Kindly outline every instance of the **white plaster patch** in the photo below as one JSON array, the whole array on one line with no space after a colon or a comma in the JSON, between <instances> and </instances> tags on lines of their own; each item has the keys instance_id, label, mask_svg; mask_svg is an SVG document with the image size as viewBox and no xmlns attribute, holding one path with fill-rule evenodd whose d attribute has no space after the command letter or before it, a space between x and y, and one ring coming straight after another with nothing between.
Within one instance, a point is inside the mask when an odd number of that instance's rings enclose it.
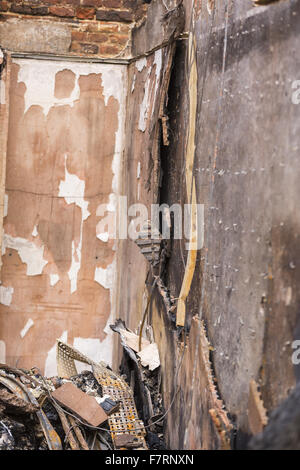
<instances>
[{"instance_id":1,"label":"white plaster patch","mask_svg":"<svg viewBox=\"0 0 300 470\"><path fill-rule=\"evenodd\" d=\"M50 274L50 284L51 286L55 286L60 279L58 274Z\"/></svg>"},{"instance_id":2,"label":"white plaster patch","mask_svg":"<svg viewBox=\"0 0 300 470\"><path fill-rule=\"evenodd\" d=\"M97 267L96 266L95 271L94 280L97 282L103 287L106 289L112 289L113 285L115 270L115 262L113 262L105 268Z\"/></svg>"},{"instance_id":3,"label":"white plaster patch","mask_svg":"<svg viewBox=\"0 0 300 470\"><path fill-rule=\"evenodd\" d=\"M149 68L147 78L145 85L145 90L143 100L140 106L140 111L139 122L138 129L145 133L148 114L149 106L149 98L151 81L150 78L151 72L151 68Z\"/></svg>"},{"instance_id":4,"label":"white plaster patch","mask_svg":"<svg viewBox=\"0 0 300 470\"><path fill-rule=\"evenodd\" d=\"M86 76L93 73L97 74L101 74L103 88L103 92L106 106L110 96L112 96L120 102L122 96L124 92L123 77L123 71L126 67L114 64L73 63L69 65L59 61L47 61L20 59L14 59L14 63L17 63L20 67L18 78L18 82L22 82L26 85L25 98L25 108L24 113L26 113L30 107L36 105L42 107L44 115L47 115L52 106L61 106L68 105L73 106L80 96L80 91L78 79L82 75ZM75 75L75 85L69 97L60 99L55 97L54 93L55 89L55 74L64 70L72 71Z\"/></svg>"},{"instance_id":5,"label":"white plaster patch","mask_svg":"<svg viewBox=\"0 0 300 470\"><path fill-rule=\"evenodd\" d=\"M34 237L38 236L37 226L35 225L33 230L32 233L33 238Z\"/></svg>"},{"instance_id":6,"label":"white plaster patch","mask_svg":"<svg viewBox=\"0 0 300 470\"><path fill-rule=\"evenodd\" d=\"M154 63L156 66L155 75L156 73L155 89L154 94L154 98L155 100L156 96L160 80L162 65L162 50L160 49L155 52Z\"/></svg>"},{"instance_id":7,"label":"white plaster patch","mask_svg":"<svg viewBox=\"0 0 300 470\"><path fill-rule=\"evenodd\" d=\"M6 345L4 341L2 340L0 340L0 362L5 364L6 362Z\"/></svg>"},{"instance_id":8,"label":"white plaster patch","mask_svg":"<svg viewBox=\"0 0 300 470\"><path fill-rule=\"evenodd\" d=\"M4 196L4 217L6 217L8 213L8 196L6 193Z\"/></svg>"},{"instance_id":9,"label":"white plaster patch","mask_svg":"<svg viewBox=\"0 0 300 470\"><path fill-rule=\"evenodd\" d=\"M45 363L44 375L47 377L57 376L57 370L56 349L56 341L54 345L48 352L48 354ZM67 343L68 334L67 330L65 331L64 331L59 339L64 342Z\"/></svg>"},{"instance_id":10,"label":"white plaster patch","mask_svg":"<svg viewBox=\"0 0 300 470\"><path fill-rule=\"evenodd\" d=\"M108 242L109 238L109 232L104 232L100 233L96 235L98 239L105 243Z\"/></svg>"},{"instance_id":11,"label":"white plaster patch","mask_svg":"<svg viewBox=\"0 0 300 470\"><path fill-rule=\"evenodd\" d=\"M71 284L71 294L77 291L77 279L81 264L81 259L82 237L82 231L81 233L80 241L77 247L76 248L75 243L76 242L72 241L72 261L71 266L68 272L68 274Z\"/></svg>"},{"instance_id":12,"label":"white plaster patch","mask_svg":"<svg viewBox=\"0 0 300 470\"><path fill-rule=\"evenodd\" d=\"M140 179L141 171L141 163L139 160L137 167L137 179Z\"/></svg>"},{"instance_id":13,"label":"white plaster patch","mask_svg":"<svg viewBox=\"0 0 300 470\"><path fill-rule=\"evenodd\" d=\"M77 245L72 240L72 262L68 275L71 282L71 294L77 290L77 279L81 264L82 235L83 227L83 222L89 217L90 213L88 209L89 202L84 200L85 186L85 181L80 179L77 175L70 174L67 169L67 156L65 156L65 180L61 181L59 187L59 197L64 198L67 204L76 204L81 210L82 216L80 234L80 239Z\"/></svg>"},{"instance_id":14,"label":"white plaster patch","mask_svg":"<svg viewBox=\"0 0 300 470\"><path fill-rule=\"evenodd\" d=\"M113 322L111 314L104 329L104 333L107 335L103 341L97 338L82 338L78 337L74 338L74 347L94 361L97 362L103 361L111 367L112 365L113 339L113 333L109 326ZM79 373L80 372L87 369L87 366L81 363L76 361L76 367Z\"/></svg>"},{"instance_id":15,"label":"white plaster patch","mask_svg":"<svg viewBox=\"0 0 300 470\"><path fill-rule=\"evenodd\" d=\"M145 57L142 58L136 61L135 65L137 70L140 72L147 66L147 61Z\"/></svg>"},{"instance_id":16,"label":"white plaster patch","mask_svg":"<svg viewBox=\"0 0 300 470\"><path fill-rule=\"evenodd\" d=\"M24 338L27 333L32 326L34 325L34 321L30 318L27 322L23 329L21 330L20 334L21 338Z\"/></svg>"},{"instance_id":17,"label":"white plaster patch","mask_svg":"<svg viewBox=\"0 0 300 470\"><path fill-rule=\"evenodd\" d=\"M107 205L106 210L110 212L116 212L117 206L116 194L112 193L109 196L109 203Z\"/></svg>"},{"instance_id":18,"label":"white plaster patch","mask_svg":"<svg viewBox=\"0 0 300 470\"><path fill-rule=\"evenodd\" d=\"M14 288L12 287L8 287L0 286L0 302L2 305L9 306L11 305Z\"/></svg>"},{"instance_id":19,"label":"white plaster patch","mask_svg":"<svg viewBox=\"0 0 300 470\"><path fill-rule=\"evenodd\" d=\"M20 237L13 237L7 234L4 234L3 241L3 252L4 254L7 248L17 250L22 262L27 264L27 275L31 276L40 275L43 271L44 266L49 262L43 259L44 251L44 246L38 247L32 242Z\"/></svg>"},{"instance_id":20,"label":"white plaster patch","mask_svg":"<svg viewBox=\"0 0 300 470\"><path fill-rule=\"evenodd\" d=\"M112 358L111 337L107 335L105 339L101 342L99 338L87 338L75 337L73 345L77 349L82 353L97 363L101 361L105 362L111 366ZM87 365L76 361L76 368L79 373L87 369Z\"/></svg>"},{"instance_id":21,"label":"white plaster patch","mask_svg":"<svg viewBox=\"0 0 300 470\"><path fill-rule=\"evenodd\" d=\"M85 221L91 213L87 210L89 202L85 201L84 199L85 185L85 181L80 179L77 175L69 173L67 169L67 155L65 155L65 180L61 181L59 187L59 192L58 196L64 198L68 204L76 204L82 211L82 217Z\"/></svg>"},{"instance_id":22,"label":"white plaster patch","mask_svg":"<svg viewBox=\"0 0 300 470\"><path fill-rule=\"evenodd\" d=\"M135 88L136 76L135 74L132 81L131 92L132 94Z\"/></svg>"}]
</instances>

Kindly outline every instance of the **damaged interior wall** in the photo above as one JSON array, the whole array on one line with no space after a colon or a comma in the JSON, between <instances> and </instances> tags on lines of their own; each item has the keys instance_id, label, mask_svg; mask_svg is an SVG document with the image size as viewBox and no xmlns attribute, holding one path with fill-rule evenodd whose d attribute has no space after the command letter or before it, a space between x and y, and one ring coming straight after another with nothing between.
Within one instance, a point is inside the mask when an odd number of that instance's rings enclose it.
<instances>
[{"instance_id":1,"label":"damaged interior wall","mask_svg":"<svg viewBox=\"0 0 300 470\"><path fill-rule=\"evenodd\" d=\"M2 252L3 263L0 292L1 362L20 367L38 366L47 376L55 374L55 340L61 338L97 360L113 361L112 334L108 327L123 305L119 302L120 286L132 276L130 254L123 255L122 243L111 239L104 222L105 216L113 216L118 204L117 194L127 194L128 188L135 188L129 181L140 181L136 191L129 195L128 203L158 201L159 169L159 115L166 89L161 89L165 72L169 76L174 46L169 45L182 19L175 8L176 21L163 18L161 2L154 2L160 14L160 26L154 44L149 33L149 23L137 21L148 6L134 1L135 14L126 19L116 11L111 16L106 5L107 18L101 20L98 14L87 18L66 16L52 17L28 14L29 10L16 12L11 6L1 14L0 40L7 53L8 62L1 80L2 98L1 118L7 121L7 130L3 125L2 162L7 165L5 187L3 194L4 226ZM130 49L117 61L115 51L110 50L106 59L102 58L100 49L91 57L90 50L74 51L68 40L76 38L75 27L86 40L97 40L103 45L108 40L122 44L119 34L136 30L137 35L147 29L147 40L130 61ZM131 299L127 296L128 305L138 304L143 295L145 276L140 276L140 295ZM146 262L141 267L146 274ZM58 27L63 34L55 34ZM30 42L23 41L24 34Z\"/></svg>"},{"instance_id":2,"label":"damaged interior wall","mask_svg":"<svg viewBox=\"0 0 300 470\"><path fill-rule=\"evenodd\" d=\"M114 316L114 281L117 268L116 245L99 223L104 214L102 205L106 203L108 211L113 210L119 189L123 146L126 85L126 68L122 65L73 63L13 58L11 62L9 90L9 120L7 140L7 165L5 191L5 209L2 260L0 327L4 351L0 361L23 367L35 365L49 375L56 373L55 350L55 338L62 338L98 360L112 361L112 343L110 330L105 328Z\"/></svg>"},{"instance_id":3,"label":"damaged interior wall","mask_svg":"<svg viewBox=\"0 0 300 470\"><path fill-rule=\"evenodd\" d=\"M26 29L34 22L34 37L43 21L51 28L24 52L44 54L43 59L13 57L2 74L0 119L8 135L1 136L2 176L7 165L5 189L0 195L4 216L0 325L0 361L24 367L36 365L49 374L54 374L55 340L59 336L96 360L110 360L113 352L105 325L120 316L132 331L139 332L148 300L151 308L145 325L151 326L160 353L166 442L171 449L237 448L246 446L248 438L256 431L254 424L259 385L268 414L286 397L297 381L292 360L292 341L297 338L299 317L298 214L299 187L297 173L299 123L297 107L292 103L292 82L298 78L299 63L295 41L299 34L300 1L281 1L258 7L250 0L199 1L153 0L147 7L147 16L140 21L126 21L128 46L107 53L113 62L120 53L119 64L102 62L102 49L85 46L97 40L106 28L120 33L124 21L113 15L102 21L95 11L90 19L46 18L18 15L9 9L1 16L0 43L16 22ZM127 206L141 202L149 209L152 203L204 203L204 247L196 253L185 250L185 240L172 240L171 255L162 276L172 298L178 300L177 311L170 311L160 289L151 289L150 267L137 246L130 238L114 245L103 228L100 204L106 203L113 210L117 194L127 196ZM55 26L66 36L55 49L61 60L50 60L45 54L53 54L50 40ZM71 49L74 40L81 42L80 50ZM16 38L13 48L19 53L22 47ZM115 365L122 354L114 354Z\"/></svg>"},{"instance_id":4,"label":"damaged interior wall","mask_svg":"<svg viewBox=\"0 0 300 470\"><path fill-rule=\"evenodd\" d=\"M148 323L152 325L155 340L159 346L162 368L164 405L167 412L166 443L174 449L238 448L246 446L248 439L255 431L254 421L258 396L251 385L253 380L261 390L264 405L268 414L286 397L296 382L292 343L299 331L298 264L298 212L299 188L296 169L298 160L299 110L292 102L292 82L297 79L299 63L295 41L299 33L300 3L296 0L276 2L266 6L255 6L253 1L217 1L190 2L185 2L187 39L178 41L169 91L168 102L170 145L164 147L161 136L161 164L163 172L159 201L170 204L189 202L187 173L194 179L197 202L204 205L204 247L197 253L197 261L185 305L185 327L176 328L175 319L168 315L162 298L158 292L153 295ZM136 273L124 283L122 313L132 329L138 328L142 320L151 281L147 277L148 268L141 253L128 242L127 248L132 269ZM180 297L189 262L184 241L174 240L164 279L174 298ZM141 181L150 199L148 169L152 154L145 145L141 164L142 176L135 178L137 163L133 157L130 168L132 173L130 193L137 192ZM147 130L139 128L136 116L133 150L139 138L148 139ZM142 296L142 284L147 278L148 288ZM191 110L195 99L195 80L196 84L196 110ZM189 165L191 145L195 150ZM140 110L140 100L136 102L137 116ZM191 59L191 43L194 50L194 63Z\"/></svg>"}]
</instances>

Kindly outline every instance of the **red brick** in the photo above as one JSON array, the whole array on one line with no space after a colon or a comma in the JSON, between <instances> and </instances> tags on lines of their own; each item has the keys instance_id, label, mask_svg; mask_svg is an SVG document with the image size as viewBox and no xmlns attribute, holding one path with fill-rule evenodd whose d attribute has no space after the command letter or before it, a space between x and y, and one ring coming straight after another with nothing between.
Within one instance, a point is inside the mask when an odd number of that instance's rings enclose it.
<instances>
[{"instance_id":1,"label":"red brick","mask_svg":"<svg viewBox=\"0 0 300 470\"><path fill-rule=\"evenodd\" d=\"M75 15L75 11L73 7L67 6L61 6L57 5L49 8L50 13L55 16L64 17L74 17Z\"/></svg>"},{"instance_id":2,"label":"red brick","mask_svg":"<svg viewBox=\"0 0 300 470\"><path fill-rule=\"evenodd\" d=\"M89 6L96 7L98 8L103 6L103 0L82 0L81 3L84 6Z\"/></svg>"},{"instance_id":3,"label":"red brick","mask_svg":"<svg viewBox=\"0 0 300 470\"><path fill-rule=\"evenodd\" d=\"M130 30L130 26L126 24L119 24L118 31L129 34Z\"/></svg>"},{"instance_id":4,"label":"red brick","mask_svg":"<svg viewBox=\"0 0 300 470\"><path fill-rule=\"evenodd\" d=\"M88 33L88 35L89 41L94 42L100 42L98 43L108 42L109 38L109 35L98 32L100 33Z\"/></svg>"},{"instance_id":5,"label":"red brick","mask_svg":"<svg viewBox=\"0 0 300 470\"><path fill-rule=\"evenodd\" d=\"M122 48L115 45L114 45L103 44L99 46L99 52L101 55L114 56L120 53L120 52Z\"/></svg>"},{"instance_id":6,"label":"red brick","mask_svg":"<svg viewBox=\"0 0 300 470\"><path fill-rule=\"evenodd\" d=\"M123 4L122 0L102 0L103 6L107 8L122 8Z\"/></svg>"},{"instance_id":7,"label":"red brick","mask_svg":"<svg viewBox=\"0 0 300 470\"><path fill-rule=\"evenodd\" d=\"M46 4L57 5L57 4L62 5L69 4L69 6L72 5L80 5L80 0L39 0L37 1L41 1Z\"/></svg>"},{"instance_id":8,"label":"red brick","mask_svg":"<svg viewBox=\"0 0 300 470\"><path fill-rule=\"evenodd\" d=\"M125 34L111 34L109 37L109 41L114 44L116 44L125 45L127 42L129 38L129 36Z\"/></svg>"},{"instance_id":9,"label":"red brick","mask_svg":"<svg viewBox=\"0 0 300 470\"><path fill-rule=\"evenodd\" d=\"M32 7L32 14L35 15L41 16L48 15L49 13L49 8L45 6L39 6L35 7L36 6Z\"/></svg>"},{"instance_id":10,"label":"red brick","mask_svg":"<svg viewBox=\"0 0 300 470\"><path fill-rule=\"evenodd\" d=\"M96 19L99 20L105 21L120 22L132 22L134 18L134 17L133 13L126 10L105 10L101 9L96 11Z\"/></svg>"},{"instance_id":11,"label":"red brick","mask_svg":"<svg viewBox=\"0 0 300 470\"><path fill-rule=\"evenodd\" d=\"M5 1L0 1L0 11L3 11L4 12L8 10L8 3Z\"/></svg>"},{"instance_id":12,"label":"red brick","mask_svg":"<svg viewBox=\"0 0 300 470\"><path fill-rule=\"evenodd\" d=\"M71 34L72 40L77 41L85 41L87 39L88 33L87 33L80 31L73 31Z\"/></svg>"},{"instance_id":13,"label":"red brick","mask_svg":"<svg viewBox=\"0 0 300 470\"><path fill-rule=\"evenodd\" d=\"M76 9L76 14L77 18L82 19L94 19L95 13L95 8L87 7L80 7Z\"/></svg>"},{"instance_id":14,"label":"red brick","mask_svg":"<svg viewBox=\"0 0 300 470\"><path fill-rule=\"evenodd\" d=\"M48 7L29 5L31 4L12 4L10 10L12 12L26 15L34 15L41 16L48 15L49 12Z\"/></svg>"},{"instance_id":15,"label":"red brick","mask_svg":"<svg viewBox=\"0 0 300 470\"><path fill-rule=\"evenodd\" d=\"M131 9L136 9L138 7L139 3L137 0L123 0L123 4L124 8Z\"/></svg>"},{"instance_id":16,"label":"red brick","mask_svg":"<svg viewBox=\"0 0 300 470\"><path fill-rule=\"evenodd\" d=\"M99 27L100 27L100 31L111 33L112 32L118 32L119 30L119 25L120 24L116 23L98 22L96 23L97 27L96 31L99 31ZM89 28L93 26L91 25L89 25ZM129 27L128 28L129 30ZM93 30L94 32L94 29Z\"/></svg>"},{"instance_id":17,"label":"red brick","mask_svg":"<svg viewBox=\"0 0 300 470\"><path fill-rule=\"evenodd\" d=\"M77 42L78 41L74 41L71 45L71 49L74 53L75 52L83 54L90 54L88 55L97 54L98 52L98 45L94 44Z\"/></svg>"}]
</instances>

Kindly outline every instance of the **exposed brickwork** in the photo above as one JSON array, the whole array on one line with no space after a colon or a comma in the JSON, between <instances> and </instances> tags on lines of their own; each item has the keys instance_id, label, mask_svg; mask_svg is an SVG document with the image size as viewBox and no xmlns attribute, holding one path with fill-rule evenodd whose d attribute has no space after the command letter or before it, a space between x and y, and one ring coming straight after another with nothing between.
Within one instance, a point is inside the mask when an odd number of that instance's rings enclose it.
<instances>
[{"instance_id":1,"label":"exposed brickwork","mask_svg":"<svg viewBox=\"0 0 300 470\"><path fill-rule=\"evenodd\" d=\"M7 1L0 1L0 11L2 11L6 12L8 10L9 6Z\"/></svg>"},{"instance_id":2,"label":"exposed brickwork","mask_svg":"<svg viewBox=\"0 0 300 470\"><path fill-rule=\"evenodd\" d=\"M44 6L39 6L27 4L12 4L10 10L11 12L18 13L26 15L34 15L41 16L48 15L49 11L48 7Z\"/></svg>"},{"instance_id":3,"label":"exposed brickwork","mask_svg":"<svg viewBox=\"0 0 300 470\"><path fill-rule=\"evenodd\" d=\"M96 13L96 19L98 20L109 21L132 22L134 19L134 14L132 11L124 10L116 10L99 9Z\"/></svg>"},{"instance_id":4,"label":"exposed brickwork","mask_svg":"<svg viewBox=\"0 0 300 470\"><path fill-rule=\"evenodd\" d=\"M88 55L100 55L106 57L120 55L126 48L130 42L132 26L146 10L146 6L142 2L142 0L17 0L13 1L9 0L0 0L0 10L2 13L2 21L5 21L5 17L30 18L43 18L48 17L55 21L62 22L70 24L72 42L70 48L70 53Z\"/></svg>"},{"instance_id":5,"label":"exposed brickwork","mask_svg":"<svg viewBox=\"0 0 300 470\"><path fill-rule=\"evenodd\" d=\"M94 19L95 13L95 8L89 7L78 7L76 10L76 17L79 19Z\"/></svg>"},{"instance_id":6,"label":"exposed brickwork","mask_svg":"<svg viewBox=\"0 0 300 470\"><path fill-rule=\"evenodd\" d=\"M85 43L81 42L73 41L72 44L72 52L76 52L90 55L94 54L98 54L99 48L96 44Z\"/></svg>"},{"instance_id":7,"label":"exposed brickwork","mask_svg":"<svg viewBox=\"0 0 300 470\"><path fill-rule=\"evenodd\" d=\"M37 15L39 16L50 15L61 17L76 17L79 19L94 19L107 21L130 22L134 20L137 12L141 11L142 4L142 0L29 0L31 1L23 0L10 1L8 0L0 0L0 11L4 12L8 11L24 15ZM86 6L95 10L85 10ZM78 7L76 11L74 13L74 7Z\"/></svg>"},{"instance_id":8,"label":"exposed brickwork","mask_svg":"<svg viewBox=\"0 0 300 470\"><path fill-rule=\"evenodd\" d=\"M55 6L51 6L49 9L49 13L55 16L73 18L75 15L75 9L72 7L70 6L56 5Z\"/></svg>"}]
</instances>

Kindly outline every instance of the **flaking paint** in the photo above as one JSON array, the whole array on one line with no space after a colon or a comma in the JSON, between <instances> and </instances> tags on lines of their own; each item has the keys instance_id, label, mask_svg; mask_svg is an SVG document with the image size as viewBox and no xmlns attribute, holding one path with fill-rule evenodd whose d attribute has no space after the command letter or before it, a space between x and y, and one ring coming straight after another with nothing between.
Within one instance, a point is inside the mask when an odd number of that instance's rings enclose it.
<instances>
[{"instance_id":1,"label":"flaking paint","mask_svg":"<svg viewBox=\"0 0 300 470\"><path fill-rule=\"evenodd\" d=\"M10 110L10 124L8 146L7 192L10 202L5 223L2 278L4 285L14 286L14 302L10 305L3 305L0 310L0 328L7 345L6 358L8 363L25 367L36 365L47 370L47 375L56 373L54 342L64 331L63 340L72 343L77 337L88 343L90 356L102 354L111 359L112 345L110 331L106 329L108 322L115 314L114 287L118 245L96 229L100 218L96 213L98 205L107 204L109 210L114 210L119 190L123 148L127 75L125 65L69 63L42 60L14 59L11 88L12 102ZM34 322L34 328L22 338L14 332L21 331L29 318Z\"/></svg>"}]
</instances>

